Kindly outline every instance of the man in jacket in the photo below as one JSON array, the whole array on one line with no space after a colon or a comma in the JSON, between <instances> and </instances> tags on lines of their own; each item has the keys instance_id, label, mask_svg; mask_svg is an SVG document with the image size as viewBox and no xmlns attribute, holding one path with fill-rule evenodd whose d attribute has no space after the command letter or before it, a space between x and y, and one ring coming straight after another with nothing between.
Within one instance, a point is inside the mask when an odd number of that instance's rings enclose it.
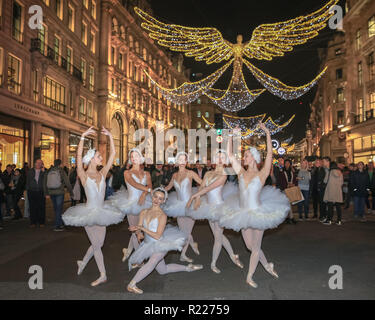
<instances>
[{"instance_id":1,"label":"man in jacket","mask_svg":"<svg viewBox=\"0 0 375 320\"><path fill-rule=\"evenodd\" d=\"M2 180L4 184L5 188L4 191L5 197L6 211L6 215L4 216L10 217L11 215L11 210L13 210L13 204L12 191L10 186L11 180L12 182L13 174L12 165L8 164L2 176Z\"/></svg>"},{"instance_id":2,"label":"man in jacket","mask_svg":"<svg viewBox=\"0 0 375 320\"><path fill-rule=\"evenodd\" d=\"M67 188L70 194L71 198L73 198L73 190L67 175L65 171L62 167L62 162L60 159L56 159L53 166L48 170L44 177L45 189L46 197L51 198L55 214L55 227L54 231L62 231L64 230L63 226L62 215L64 200L65 191L65 187Z\"/></svg>"},{"instance_id":3,"label":"man in jacket","mask_svg":"<svg viewBox=\"0 0 375 320\"><path fill-rule=\"evenodd\" d=\"M370 180L368 174L364 169L364 162L359 162L357 166L358 170L354 172L351 178L351 183L352 192L354 200L354 217L356 218L361 217L361 221L366 221L364 214L365 206L365 201L368 196L370 185Z\"/></svg>"},{"instance_id":4,"label":"man in jacket","mask_svg":"<svg viewBox=\"0 0 375 320\"><path fill-rule=\"evenodd\" d=\"M43 163L41 159L36 159L35 161L34 168L28 170L28 172L26 184L26 188L28 196L30 209L30 227L34 228L38 223L40 227L44 227L45 223L45 197L44 178L45 172L43 167Z\"/></svg>"}]
</instances>

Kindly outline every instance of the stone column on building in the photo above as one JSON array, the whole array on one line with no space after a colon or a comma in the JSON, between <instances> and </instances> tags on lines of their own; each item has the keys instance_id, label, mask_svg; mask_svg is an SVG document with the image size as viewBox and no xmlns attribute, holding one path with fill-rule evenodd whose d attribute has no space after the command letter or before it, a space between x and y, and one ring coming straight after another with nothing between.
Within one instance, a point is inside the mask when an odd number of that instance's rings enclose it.
<instances>
[{"instance_id":1,"label":"stone column on building","mask_svg":"<svg viewBox=\"0 0 375 320\"><path fill-rule=\"evenodd\" d=\"M68 157L69 153L69 131L67 130L60 129L60 138L59 136L60 142L60 153L59 157L61 160L63 165L66 166L70 166Z\"/></svg>"}]
</instances>

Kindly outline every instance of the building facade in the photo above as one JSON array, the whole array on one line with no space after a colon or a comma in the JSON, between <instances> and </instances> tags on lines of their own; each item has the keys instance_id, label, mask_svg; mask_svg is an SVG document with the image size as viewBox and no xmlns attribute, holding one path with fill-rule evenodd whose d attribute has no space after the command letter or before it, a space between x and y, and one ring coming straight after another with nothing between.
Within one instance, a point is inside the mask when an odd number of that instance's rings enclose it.
<instances>
[{"instance_id":1,"label":"building facade","mask_svg":"<svg viewBox=\"0 0 375 320\"><path fill-rule=\"evenodd\" d=\"M311 106L312 110L310 121L308 144L309 153L323 156L328 155L335 161L356 162L362 161L366 163L375 160L375 68L374 60L375 42L375 2L364 0L349 0L346 6L346 14L343 21L343 31L338 31L328 45L327 49L321 54L323 65L328 65L328 71L319 83L316 97Z\"/></svg>"},{"instance_id":2,"label":"building facade","mask_svg":"<svg viewBox=\"0 0 375 320\"><path fill-rule=\"evenodd\" d=\"M132 133L139 128L154 128L156 120L162 120L167 124L172 123L175 127L188 128L190 119L187 106L176 106L163 100L143 74L143 69L149 70L150 75L165 86L175 86L185 81L187 72L182 65L182 56L172 56L159 49L140 28L131 13L135 4L147 9L147 1L55 0L0 0L0 159L3 164L13 163L20 167L26 162L32 163L35 158L41 157L47 168L59 157L65 165L74 164L80 135L91 126L99 132L102 125L111 129L115 139L117 155L115 163L120 164L125 161L128 150L135 145ZM97 147L105 159L109 151L106 137L100 134L85 140L85 149ZM29 7L39 5L43 13L43 23L40 29L30 27Z\"/></svg>"}]
</instances>

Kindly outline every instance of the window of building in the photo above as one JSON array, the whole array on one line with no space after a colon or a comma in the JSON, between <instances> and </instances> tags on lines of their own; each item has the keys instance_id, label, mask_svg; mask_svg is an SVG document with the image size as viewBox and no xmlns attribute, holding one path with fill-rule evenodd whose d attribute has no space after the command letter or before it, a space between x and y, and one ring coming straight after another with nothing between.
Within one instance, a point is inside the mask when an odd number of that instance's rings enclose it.
<instances>
[{"instance_id":1,"label":"window of building","mask_svg":"<svg viewBox=\"0 0 375 320\"><path fill-rule=\"evenodd\" d=\"M138 41L136 41L135 44L135 49L136 53L140 54L140 46Z\"/></svg>"},{"instance_id":2,"label":"window of building","mask_svg":"<svg viewBox=\"0 0 375 320\"><path fill-rule=\"evenodd\" d=\"M344 89L342 88L337 88L336 98L336 102L339 103L344 101Z\"/></svg>"},{"instance_id":3,"label":"window of building","mask_svg":"<svg viewBox=\"0 0 375 320\"><path fill-rule=\"evenodd\" d=\"M50 4L50 0L43 0L43 1L48 7Z\"/></svg>"},{"instance_id":4,"label":"window of building","mask_svg":"<svg viewBox=\"0 0 375 320\"><path fill-rule=\"evenodd\" d=\"M132 35L129 35L129 48L132 49L133 49L134 45L134 40Z\"/></svg>"},{"instance_id":5,"label":"window of building","mask_svg":"<svg viewBox=\"0 0 375 320\"><path fill-rule=\"evenodd\" d=\"M122 71L123 69L123 60L124 62L123 58L123 54L121 53L119 53L118 58L118 66Z\"/></svg>"},{"instance_id":6,"label":"window of building","mask_svg":"<svg viewBox=\"0 0 375 320\"><path fill-rule=\"evenodd\" d=\"M91 101L87 101L87 119L88 123L93 124L93 103Z\"/></svg>"},{"instance_id":7,"label":"window of building","mask_svg":"<svg viewBox=\"0 0 375 320\"><path fill-rule=\"evenodd\" d=\"M340 69L336 69L336 80L342 79L343 75L343 71L341 67Z\"/></svg>"},{"instance_id":8,"label":"window of building","mask_svg":"<svg viewBox=\"0 0 375 320\"><path fill-rule=\"evenodd\" d=\"M68 101L70 112L70 116L73 117L74 117L74 113L75 113L74 111L73 96L71 89L68 93Z\"/></svg>"},{"instance_id":9,"label":"window of building","mask_svg":"<svg viewBox=\"0 0 375 320\"><path fill-rule=\"evenodd\" d=\"M124 26L120 26L120 36L124 41L126 36L125 31L125 27Z\"/></svg>"},{"instance_id":10,"label":"window of building","mask_svg":"<svg viewBox=\"0 0 375 320\"><path fill-rule=\"evenodd\" d=\"M197 127L199 130L202 126L201 122L199 120L197 123Z\"/></svg>"},{"instance_id":11,"label":"window of building","mask_svg":"<svg viewBox=\"0 0 375 320\"><path fill-rule=\"evenodd\" d=\"M113 78L111 78L111 93L113 93L114 95L115 91L115 79Z\"/></svg>"},{"instance_id":12,"label":"window of building","mask_svg":"<svg viewBox=\"0 0 375 320\"><path fill-rule=\"evenodd\" d=\"M209 116L209 112L205 112L205 117L208 119L210 115Z\"/></svg>"},{"instance_id":13,"label":"window of building","mask_svg":"<svg viewBox=\"0 0 375 320\"><path fill-rule=\"evenodd\" d=\"M22 17L23 9L21 5L16 1L14 1L13 4L13 8L12 27L12 38L21 43L23 42L23 21Z\"/></svg>"},{"instance_id":14,"label":"window of building","mask_svg":"<svg viewBox=\"0 0 375 320\"><path fill-rule=\"evenodd\" d=\"M88 1L90 0L83 0L83 4L86 9L88 9Z\"/></svg>"},{"instance_id":15,"label":"window of building","mask_svg":"<svg viewBox=\"0 0 375 320\"><path fill-rule=\"evenodd\" d=\"M343 125L344 123L344 110L341 110L337 111L337 125Z\"/></svg>"},{"instance_id":16,"label":"window of building","mask_svg":"<svg viewBox=\"0 0 375 320\"><path fill-rule=\"evenodd\" d=\"M63 86L59 83L48 77L45 77L44 80L43 94L44 96L44 104L52 109L60 112L65 113L65 106L66 108L65 99L65 87Z\"/></svg>"},{"instance_id":17,"label":"window of building","mask_svg":"<svg viewBox=\"0 0 375 320\"><path fill-rule=\"evenodd\" d=\"M95 20L96 18L96 12L97 8L96 3L94 0L92 0L91 5L91 15Z\"/></svg>"},{"instance_id":18,"label":"window of building","mask_svg":"<svg viewBox=\"0 0 375 320\"><path fill-rule=\"evenodd\" d=\"M371 80L375 79L375 71L374 56L374 52L373 52L368 56L369 68L369 79Z\"/></svg>"},{"instance_id":19,"label":"window of building","mask_svg":"<svg viewBox=\"0 0 375 320\"><path fill-rule=\"evenodd\" d=\"M74 32L75 28L75 10L69 3L68 8L68 26L71 31Z\"/></svg>"},{"instance_id":20,"label":"window of building","mask_svg":"<svg viewBox=\"0 0 375 320\"><path fill-rule=\"evenodd\" d=\"M0 47L0 86L2 85L4 77L3 75L3 71L4 55L4 51L2 47Z\"/></svg>"},{"instance_id":21,"label":"window of building","mask_svg":"<svg viewBox=\"0 0 375 320\"><path fill-rule=\"evenodd\" d=\"M201 111L197 111L197 117L200 118L201 116Z\"/></svg>"},{"instance_id":22,"label":"window of building","mask_svg":"<svg viewBox=\"0 0 375 320\"><path fill-rule=\"evenodd\" d=\"M38 74L37 70L33 70L32 73L32 80L33 94L33 98L34 102L38 103L39 101L38 96L39 98L39 93L38 84L39 86L38 79Z\"/></svg>"},{"instance_id":23,"label":"window of building","mask_svg":"<svg viewBox=\"0 0 375 320\"><path fill-rule=\"evenodd\" d=\"M145 48L143 48L143 59L146 63L147 61L147 49Z\"/></svg>"},{"instance_id":24,"label":"window of building","mask_svg":"<svg viewBox=\"0 0 375 320\"><path fill-rule=\"evenodd\" d=\"M118 87L118 97L121 103L122 101L123 103L123 86L122 82L119 82Z\"/></svg>"},{"instance_id":25,"label":"window of building","mask_svg":"<svg viewBox=\"0 0 375 320\"><path fill-rule=\"evenodd\" d=\"M113 65L115 65L115 49L112 45L111 48L111 60L110 64Z\"/></svg>"},{"instance_id":26,"label":"window of building","mask_svg":"<svg viewBox=\"0 0 375 320\"><path fill-rule=\"evenodd\" d=\"M91 31L90 36L90 51L95 54L96 44L96 36L94 31Z\"/></svg>"},{"instance_id":27,"label":"window of building","mask_svg":"<svg viewBox=\"0 0 375 320\"><path fill-rule=\"evenodd\" d=\"M80 97L79 102L79 119L82 120L86 120L86 99L84 97Z\"/></svg>"},{"instance_id":28,"label":"window of building","mask_svg":"<svg viewBox=\"0 0 375 320\"><path fill-rule=\"evenodd\" d=\"M56 6L55 8L57 17L61 20L63 20L63 0L56 0Z\"/></svg>"},{"instance_id":29,"label":"window of building","mask_svg":"<svg viewBox=\"0 0 375 320\"><path fill-rule=\"evenodd\" d=\"M91 66L89 68L89 90L93 92L94 92L95 77L94 68L95 67Z\"/></svg>"},{"instance_id":30,"label":"window of building","mask_svg":"<svg viewBox=\"0 0 375 320\"><path fill-rule=\"evenodd\" d=\"M375 110L375 92L372 92L370 95L370 109Z\"/></svg>"},{"instance_id":31,"label":"window of building","mask_svg":"<svg viewBox=\"0 0 375 320\"><path fill-rule=\"evenodd\" d=\"M373 15L368 21L368 37L371 38L373 36L375 36L375 15Z\"/></svg>"},{"instance_id":32,"label":"window of building","mask_svg":"<svg viewBox=\"0 0 375 320\"><path fill-rule=\"evenodd\" d=\"M359 62L358 65L357 70L358 68L358 86L362 86L363 80L363 73L362 62Z\"/></svg>"},{"instance_id":33,"label":"window of building","mask_svg":"<svg viewBox=\"0 0 375 320\"><path fill-rule=\"evenodd\" d=\"M201 104L201 99L199 97L197 100L198 105L199 104Z\"/></svg>"},{"instance_id":34,"label":"window of building","mask_svg":"<svg viewBox=\"0 0 375 320\"><path fill-rule=\"evenodd\" d=\"M361 29L358 29L356 33L356 39L355 44L356 42L356 50L360 50L362 45L361 33Z\"/></svg>"},{"instance_id":35,"label":"window of building","mask_svg":"<svg viewBox=\"0 0 375 320\"><path fill-rule=\"evenodd\" d=\"M67 71L72 74L73 70L73 49L69 46L67 46L67 53L66 57L67 63Z\"/></svg>"},{"instance_id":36,"label":"window of building","mask_svg":"<svg viewBox=\"0 0 375 320\"><path fill-rule=\"evenodd\" d=\"M87 25L86 23L82 21L81 37L81 41L86 45L87 45Z\"/></svg>"},{"instance_id":37,"label":"window of building","mask_svg":"<svg viewBox=\"0 0 375 320\"><path fill-rule=\"evenodd\" d=\"M54 41L54 56L55 62L57 62L60 66L61 60L61 39L57 36L55 34Z\"/></svg>"},{"instance_id":38,"label":"window of building","mask_svg":"<svg viewBox=\"0 0 375 320\"><path fill-rule=\"evenodd\" d=\"M86 86L86 81L87 77L86 72L87 74L87 69L86 60L82 58L81 59L81 65L82 81L84 86Z\"/></svg>"},{"instance_id":39,"label":"window of building","mask_svg":"<svg viewBox=\"0 0 375 320\"><path fill-rule=\"evenodd\" d=\"M342 54L342 50L343 49L339 48L335 50L335 55L338 56L336 55L341 55Z\"/></svg>"},{"instance_id":40,"label":"window of building","mask_svg":"<svg viewBox=\"0 0 375 320\"><path fill-rule=\"evenodd\" d=\"M21 94L21 68L22 64L21 60L10 54L8 56L8 90L17 94Z\"/></svg>"},{"instance_id":41,"label":"window of building","mask_svg":"<svg viewBox=\"0 0 375 320\"><path fill-rule=\"evenodd\" d=\"M46 55L47 55L48 36L47 30L47 26L44 24L43 23L41 29L38 30L38 38L40 41L40 50L41 54Z\"/></svg>"},{"instance_id":42,"label":"window of building","mask_svg":"<svg viewBox=\"0 0 375 320\"><path fill-rule=\"evenodd\" d=\"M363 99L358 99L357 104L357 115L359 118L359 119L361 123L364 119L364 108Z\"/></svg>"},{"instance_id":43,"label":"window of building","mask_svg":"<svg viewBox=\"0 0 375 320\"><path fill-rule=\"evenodd\" d=\"M118 34L119 32L119 25L117 20L114 16L112 19L112 34Z\"/></svg>"}]
</instances>

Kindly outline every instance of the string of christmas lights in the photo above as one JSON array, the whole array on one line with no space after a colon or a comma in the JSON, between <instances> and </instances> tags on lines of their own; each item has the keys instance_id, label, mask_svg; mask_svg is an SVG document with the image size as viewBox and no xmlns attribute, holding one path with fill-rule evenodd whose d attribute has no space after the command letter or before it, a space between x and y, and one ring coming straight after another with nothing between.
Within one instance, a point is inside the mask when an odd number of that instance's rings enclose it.
<instances>
[{"instance_id":1,"label":"string of christmas lights","mask_svg":"<svg viewBox=\"0 0 375 320\"><path fill-rule=\"evenodd\" d=\"M141 25L157 43L174 51L184 52L186 56L193 57L198 61L204 61L208 64L217 63L230 60L225 66L201 81L194 83L187 82L175 89L164 88L150 77L152 81L165 98L177 104L188 104L195 100L202 94L206 95L221 108L228 111L235 112L245 108L255 100L265 89L250 90L247 86L242 72L243 62L260 83L271 93L285 100L296 99L311 89L324 73L326 68L312 81L305 85L297 87L288 86L279 80L264 73L244 58L263 60L271 60L275 57L283 56L287 52L292 51L294 46L302 44L317 36L319 31L325 27L328 20L334 13L329 9L339 2L336 0L330 0L320 9L308 15L272 24L262 24L254 30L250 41L242 44L242 36L237 36L237 43L233 44L225 40L219 30L215 28L195 28L163 23L135 6L135 11L143 21ZM226 69L233 62L233 75L229 86L226 90L212 89L214 84Z\"/></svg>"}]
</instances>

